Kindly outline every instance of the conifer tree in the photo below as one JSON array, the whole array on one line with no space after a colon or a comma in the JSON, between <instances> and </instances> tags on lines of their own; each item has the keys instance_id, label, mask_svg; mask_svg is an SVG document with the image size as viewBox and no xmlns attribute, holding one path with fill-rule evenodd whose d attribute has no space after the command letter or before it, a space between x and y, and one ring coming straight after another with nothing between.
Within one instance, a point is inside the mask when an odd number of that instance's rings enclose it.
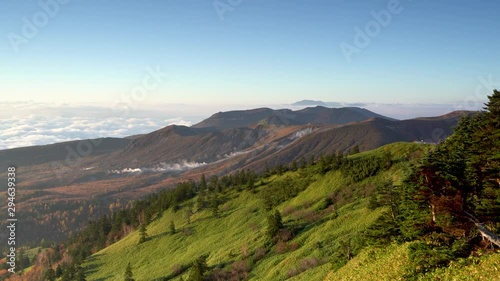
<instances>
[{"instance_id":1,"label":"conifer tree","mask_svg":"<svg viewBox=\"0 0 500 281\"><path fill-rule=\"evenodd\" d=\"M140 238L139 239L139 244L145 242L147 239L147 234L146 227L144 223L143 222L140 226L139 231Z\"/></svg>"},{"instance_id":2,"label":"conifer tree","mask_svg":"<svg viewBox=\"0 0 500 281\"><path fill-rule=\"evenodd\" d=\"M174 235L176 233L176 229L175 226L174 221L170 221L169 229L169 233L172 235Z\"/></svg>"},{"instance_id":3,"label":"conifer tree","mask_svg":"<svg viewBox=\"0 0 500 281\"><path fill-rule=\"evenodd\" d=\"M45 276L45 280L48 281L55 281L56 279L55 273L53 269L51 268L50 268L46 271Z\"/></svg>"},{"instance_id":4,"label":"conifer tree","mask_svg":"<svg viewBox=\"0 0 500 281\"><path fill-rule=\"evenodd\" d=\"M132 268L130 262L129 262L126 268L124 276L124 281L135 281L134 276L133 278Z\"/></svg>"},{"instance_id":5,"label":"conifer tree","mask_svg":"<svg viewBox=\"0 0 500 281\"><path fill-rule=\"evenodd\" d=\"M75 281L86 281L85 273L83 268L81 266L77 266L76 271Z\"/></svg>"},{"instance_id":6,"label":"conifer tree","mask_svg":"<svg viewBox=\"0 0 500 281\"><path fill-rule=\"evenodd\" d=\"M303 156L302 156L299 161L299 168L301 169L305 169L307 166L307 162Z\"/></svg>"},{"instance_id":7,"label":"conifer tree","mask_svg":"<svg viewBox=\"0 0 500 281\"><path fill-rule=\"evenodd\" d=\"M253 192L255 191L255 175L249 173L248 178L246 185L246 189Z\"/></svg>"},{"instance_id":8,"label":"conifer tree","mask_svg":"<svg viewBox=\"0 0 500 281\"><path fill-rule=\"evenodd\" d=\"M218 199L216 194L213 194L211 202L211 207L213 216L216 218L220 217L219 216L219 204Z\"/></svg>"},{"instance_id":9,"label":"conifer tree","mask_svg":"<svg viewBox=\"0 0 500 281\"><path fill-rule=\"evenodd\" d=\"M198 188L199 194L198 192L197 205L197 209L200 210L204 209L205 205L205 197L207 193L207 185L206 181L205 176L206 175L202 174Z\"/></svg>"},{"instance_id":10,"label":"conifer tree","mask_svg":"<svg viewBox=\"0 0 500 281\"><path fill-rule=\"evenodd\" d=\"M210 177L210 179L208 187L209 191L213 193L220 192L221 192L221 186L220 186L218 177L215 175L214 175Z\"/></svg>"},{"instance_id":11,"label":"conifer tree","mask_svg":"<svg viewBox=\"0 0 500 281\"><path fill-rule=\"evenodd\" d=\"M207 187L207 184L206 179L204 174L202 174L198 188L199 191L205 191Z\"/></svg>"},{"instance_id":12,"label":"conifer tree","mask_svg":"<svg viewBox=\"0 0 500 281\"><path fill-rule=\"evenodd\" d=\"M62 273L62 269L60 265L61 264L59 264L56 269L55 272L55 277L58 278L62 276L63 272Z\"/></svg>"},{"instance_id":13,"label":"conifer tree","mask_svg":"<svg viewBox=\"0 0 500 281\"><path fill-rule=\"evenodd\" d=\"M265 177L270 176L271 173L270 172L269 166L267 160L264 165L264 169L263 174Z\"/></svg>"},{"instance_id":14,"label":"conifer tree","mask_svg":"<svg viewBox=\"0 0 500 281\"><path fill-rule=\"evenodd\" d=\"M273 239L275 236L283 227L282 219L281 214L277 209L273 214L269 215L267 219L268 225L267 231L268 237L269 239Z\"/></svg>"},{"instance_id":15,"label":"conifer tree","mask_svg":"<svg viewBox=\"0 0 500 281\"><path fill-rule=\"evenodd\" d=\"M207 257L208 256L204 255L196 259L192 266L190 275L188 280L191 281L202 281L204 280L204 276L207 269L207 266L206 261Z\"/></svg>"}]
</instances>

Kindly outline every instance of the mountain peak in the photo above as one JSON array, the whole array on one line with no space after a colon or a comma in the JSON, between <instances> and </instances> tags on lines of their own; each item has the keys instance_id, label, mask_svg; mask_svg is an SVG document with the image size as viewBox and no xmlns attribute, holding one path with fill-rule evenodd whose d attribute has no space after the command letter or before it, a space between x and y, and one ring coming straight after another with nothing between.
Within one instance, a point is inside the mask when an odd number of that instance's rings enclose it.
<instances>
[{"instance_id":1,"label":"mountain peak","mask_svg":"<svg viewBox=\"0 0 500 281\"><path fill-rule=\"evenodd\" d=\"M267 108L221 112L215 114L199 123L192 126L192 128L200 128L222 130L246 127L258 124L303 125L307 124L330 125L340 125L355 122L363 121L372 117L377 117L394 120L362 108L352 107L332 108L321 105L317 105L313 107L308 107L295 111L288 109L283 109L275 110Z\"/></svg>"},{"instance_id":2,"label":"mountain peak","mask_svg":"<svg viewBox=\"0 0 500 281\"><path fill-rule=\"evenodd\" d=\"M319 106L328 107L328 104L322 101L313 100L309 100L305 99L303 100L302 100L295 102L290 105L295 106Z\"/></svg>"}]
</instances>

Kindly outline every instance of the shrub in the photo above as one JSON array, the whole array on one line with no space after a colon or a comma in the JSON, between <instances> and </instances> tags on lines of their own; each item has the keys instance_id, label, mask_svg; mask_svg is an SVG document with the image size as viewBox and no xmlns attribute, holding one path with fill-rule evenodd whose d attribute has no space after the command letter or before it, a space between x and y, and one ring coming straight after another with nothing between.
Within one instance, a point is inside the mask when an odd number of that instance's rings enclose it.
<instances>
[{"instance_id":1,"label":"shrub","mask_svg":"<svg viewBox=\"0 0 500 281\"><path fill-rule=\"evenodd\" d=\"M266 250L263 248L258 248L255 250L254 257L255 262L256 262L262 259L266 254Z\"/></svg>"}]
</instances>

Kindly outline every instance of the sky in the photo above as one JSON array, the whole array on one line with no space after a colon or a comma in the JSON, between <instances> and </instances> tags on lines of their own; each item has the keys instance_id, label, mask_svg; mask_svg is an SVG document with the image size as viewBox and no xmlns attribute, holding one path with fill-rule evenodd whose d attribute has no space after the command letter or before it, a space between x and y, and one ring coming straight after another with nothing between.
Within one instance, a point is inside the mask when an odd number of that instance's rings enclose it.
<instances>
[{"instance_id":1,"label":"sky","mask_svg":"<svg viewBox=\"0 0 500 281\"><path fill-rule=\"evenodd\" d=\"M15 128L13 120L32 122L44 120L43 125L61 117L71 126L73 118L85 118L89 131L96 118L107 118L123 125L140 128L140 124L122 122L129 119L153 118L156 125L136 130L94 131L96 135L109 133L117 136L147 131L173 122L188 125L221 110L249 108L258 106L285 107L298 100L307 99L347 104L364 104L366 108L397 118L444 114L455 109L479 109L493 88L500 88L500 68L496 65L500 58L500 21L498 17L500 2L491 0L478 1L452 0L431 1L391 0L364 1L316 0L305 1L293 0L151 0L147 1L117 0L1 0L0 5L0 136L0 148L16 146L15 131L20 140L31 133Z\"/></svg>"}]
</instances>

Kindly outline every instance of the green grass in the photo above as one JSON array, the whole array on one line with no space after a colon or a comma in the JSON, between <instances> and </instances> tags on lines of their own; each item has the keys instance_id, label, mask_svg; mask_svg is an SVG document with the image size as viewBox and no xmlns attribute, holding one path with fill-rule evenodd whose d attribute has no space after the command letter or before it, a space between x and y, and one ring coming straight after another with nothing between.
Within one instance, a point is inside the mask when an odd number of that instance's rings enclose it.
<instances>
[{"instance_id":1,"label":"green grass","mask_svg":"<svg viewBox=\"0 0 500 281\"><path fill-rule=\"evenodd\" d=\"M25 255L29 257L30 261L32 260L34 256L38 254L38 252L43 248L39 247L35 247L37 248L32 248L25 251Z\"/></svg>"},{"instance_id":2,"label":"green grass","mask_svg":"<svg viewBox=\"0 0 500 281\"><path fill-rule=\"evenodd\" d=\"M132 264L134 274L138 280L148 280L165 276L171 273L173 266L178 265L188 265L197 257L203 254L210 254L208 261L209 266L215 264L222 260L226 262L233 260L240 255L242 246L248 243L249 251L253 250L250 246L261 244L265 230L261 227L265 224L263 211L258 207L259 201L246 193L242 194L228 203L226 212L221 212L221 218L212 218L210 212L204 211L197 213L192 217L190 226L186 224L182 210L174 213L170 210L164 213L162 217L149 225L147 231L150 237L148 241L139 245L137 244L139 237L137 231L93 256L87 264L89 268L99 267L98 271L89 275L89 280L95 280L101 278L109 278L109 280L119 280L128 262ZM173 235L168 234L170 220L175 222L177 233ZM183 232L183 228L188 229L192 234L186 236ZM259 226L256 231L252 230L253 225Z\"/></svg>"},{"instance_id":3,"label":"green grass","mask_svg":"<svg viewBox=\"0 0 500 281\"><path fill-rule=\"evenodd\" d=\"M475 257L464 259L451 263L449 267L445 268L441 268L420 278L419 280L426 281L436 280L449 281L453 281L457 280L464 281L489 280L493 281L500 280L500 253L488 255L479 258Z\"/></svg>"},{"instance_id":4,"label":"green grass","mask_svg":"<svg viewBox=\"0 0 500 281\"><path fill-rule=\"evenodd\" d=\"M405 272L405 266L408 261L408 257L407 252L408 244L401 245L392 245L383 249L365 249L361 254L349 261L349 263L337 271L330 272L325 279L325 281L343 281L372 280L389 281L404 280L403 275Z\"/></svg>"},{"instance_id":5,"label":"green grass","mask_svg":"<svg viewBox=\"0 0 500 281\"><path fill-rule=\"evenodd\" d=\"M248 280L322 280L331 275L332 268L337 268L343 265L342 261L344 253L341 243L350 243L350 250L357 253L359 246L357 242L363 230L377 219L384 210L380 209L373 211L366 208L367 201L364 197L367 190L389 179L399 182L409 164L407 160L415 159L431 146L408 143L396 143L368 152L358 154L350 157L369 157L381 155L388 150L392 153L395 163L391 169L355 184L351 183L338 171L331 171L324 175L314 174L312 183L297 196L277 206L278 210L287 212L283 217L285 225L289 227L300 227L300 231L287 245L293 249L278 254L275 247L270 248L262 259L253 264L248 276ZM126 266L130 261L136 281L151 280L171 275L175 267L188 267L200 255L209 254L207 262L209 267L220 267L229 271L232 263L243 259L243 248L250 256L259 248L263 248L266 240L266 217L269 213L265 209L259 194L254 194L247 191L239 192L231 190L224 195L225 203L220 206L220 218L214 218L209 210L203 210L195 213L191 218L191 224L187 225L184 208L174 213L171 209L165 212L147 227L148 241L138 245L139 235L137 231L132 233L123 239L93 255L85 263L87 280L122 280ZM318 211L321 201L338 191L346 199L337 205L337 216L333 210ZM295 177L300 176L299 172L288 172L281 176L272 176L258 190L265 189L267 184L282 177L290 176ZM354 267L353 261L362 260L365 254L360 254L337 272L342 272L345 268ZM168 234L170 221L174 221L178 232L173 235ZM186 279L189 274L188 270L171 280ZM312 259L316 261L313 265L303 266L305 262ZM338 279L342 280L365 280L363 279ZM384 258L389 262L392 257ZM380 256L379 260L383 261L384 257ZM313 174L312 169L308 173Z\"/></svg>"},{"instance_id":6,"label":"green grass","mask_svg":"<svg viewBox=\"0 0 500 281\"><path fill-rule=\"evenodd\" d=\"M356 257L351 260L348 264L337 271L331 271L324 280L327 281L342 281L373 280L382 281L405 280L404 275L409 262L408 257L408 247L410 243L399 245L394 244L382 249L366 249ZM500 280L500 254L497 253L480 257L473 257L459 260L451 263L449 267L438 269L435 271L419 277L418 281L467 281L486 280L490 281Z\"/></svg>"}]
</instances>

